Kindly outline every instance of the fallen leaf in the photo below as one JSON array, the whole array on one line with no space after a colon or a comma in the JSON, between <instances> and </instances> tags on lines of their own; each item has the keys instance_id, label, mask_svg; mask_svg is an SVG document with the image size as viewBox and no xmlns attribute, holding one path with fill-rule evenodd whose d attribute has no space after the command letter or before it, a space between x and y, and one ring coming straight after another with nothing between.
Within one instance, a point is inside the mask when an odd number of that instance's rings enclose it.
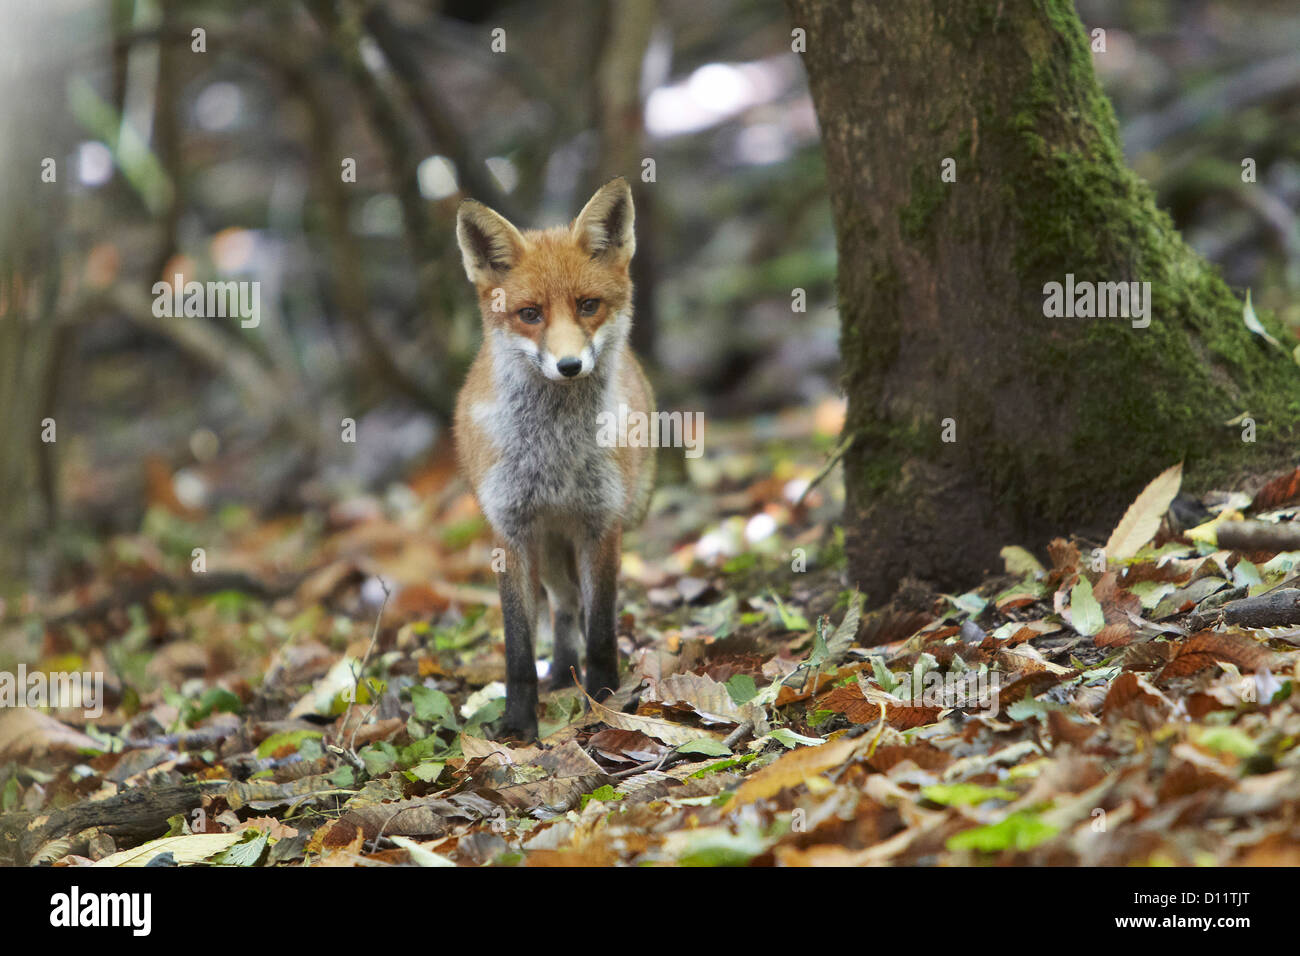
<instances>
[{"instance_id":1,"label":"fallen leaf","mask_svg":"<svg viewBox=\"0 0 1300 956\"><path fill-rule=\"evenodd\" d=\"M1122 561L1134 557L1142 547L1154 537L1164 517L1181 486L1182 466L1181 462L1164 471L1149 483L1125 512L1104 546L1105 553L1108 560Z\"/></svg>"},{"instance_id":2,"label":"fallen leaf","mask_svg":"<svg viewBox=\"0 0 1300 956\"><path fill-rule=\"evenodd\" d=\"M785 789L803 784L806 780L845 763L859 751L870 745L867 736L854 738L845 735L818 747L801 748L788 752L767 766L749 776L736 792L735 800L742 805L773 796Z\"/></svg>"}]
</instances>

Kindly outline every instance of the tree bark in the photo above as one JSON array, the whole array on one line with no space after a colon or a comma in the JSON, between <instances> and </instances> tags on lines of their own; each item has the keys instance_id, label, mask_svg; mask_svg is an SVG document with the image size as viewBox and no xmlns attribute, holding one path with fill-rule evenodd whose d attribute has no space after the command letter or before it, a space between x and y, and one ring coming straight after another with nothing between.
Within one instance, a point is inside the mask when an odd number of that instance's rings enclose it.
<instances>
[{"instance_id":1,"label":"tree bark","mask_svg":"<svg viewBox=\"0 0 1300 956\"><path fill-rule=\"evenodd\" d=\"M1185 459L1189 486L1199 487L1277 466L1294 446L1300 409L1300 372L1290 358L1245 330L1238 301L1212 269L1185 245L1144 184L1123 163L1115 117L1094 76L1088 39L1069 0L1000 0L999 4L925 0L788 0L794 27L806 30L805 65L820 122L837 237L843 367L852 445L845 457L846 539L851 576L879 604L905 574L948 587L969 586L1000 565L998 550L1007 543L1035 546L1066 530L1103 539L1139 489L1165 467ZM1151 283L1149 327L1121 318L1052 318L1045 311L1045 284L1068 281ZM1256 441L1248 444L1233 419L1245 412L1256 421ZM954 160L955 183L941 180L944 159Z\"/></svg>"}]
</instances>

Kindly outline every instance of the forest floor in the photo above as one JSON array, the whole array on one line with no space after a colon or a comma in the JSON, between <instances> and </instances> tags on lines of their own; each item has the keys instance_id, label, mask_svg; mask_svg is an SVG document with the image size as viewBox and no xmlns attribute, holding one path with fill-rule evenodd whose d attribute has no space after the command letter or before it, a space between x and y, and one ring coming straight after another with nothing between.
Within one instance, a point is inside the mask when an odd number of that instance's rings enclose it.
<instances>
[{"instance_id":1,"label":"forest floor","mask_svg":"<svg viewBox=\"0 0 1300 956\"><path fill-rule=\"evenodd\" d=\"M486 528L444 452L390 494L339 499L326 512L259 520L237 506L199 515L159 495L139 532L101 543L72 587L0 615L0 664L24 662L29 673L103 673L103 714L9 706L0 711L0 858L60 865L248 865L963 864L1300 864L1300 713L1294 688L1300 612L1277 608L1300 551L1219 549L1212 533L1176 534L1162 518L1178 485L1172 472L1152 483L1107 543L1056 540L1042 561L1007 541L1006 569L962 594L940 594L915 581L870 614L845 586L837 473L796 503L834 445L841 411L833 405L710 431L711 455L683 462L691 482L668 480L624 558L619 641L625 681L615 697L591 709L567 679L543 694L542 742L504 745L489 738L503 703L503 645ZM1258 518L1290 520L1294 475L1253 496ZM1251 499L1219 494L1200 502L1229 522Z\"/></svg>"}]
</instances>

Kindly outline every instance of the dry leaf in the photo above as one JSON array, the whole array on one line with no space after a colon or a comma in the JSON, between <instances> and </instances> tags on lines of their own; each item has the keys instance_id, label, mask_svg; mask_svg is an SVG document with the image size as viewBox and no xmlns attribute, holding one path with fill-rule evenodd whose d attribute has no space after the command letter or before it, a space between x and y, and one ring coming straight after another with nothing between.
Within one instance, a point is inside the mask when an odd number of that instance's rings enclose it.
<instances>
[{"instance_id":1,"label":"dry leaf","mask_svg":"<svg viewBox=\"0 0 1300 956\"><path fill-rule=\"evenodd\" d=\"M787 788L797 786L827 770L838 767L853 757L859 749L866 749L869 745L869 736L853 738L845 735L820 746L798 748L782 756L769 765L749 776L737 791L735 797L738 804L746 804L770 797Z\"/></svg>"},{"instance_id":2,"label":"dry leaf","mask_svg":"<svg viewBox=\"0 0 1300 956\"><path fill-rule=\"evenodd\" d=\"M606 707L588 696L593 714L611 727L627 730L639 731L675 747L705 737L719 741L725 740L725 735L703 728L691 727L659 718L622 713Z\"/></svg>"},{"instance_id":3,"label":"dry leaf","mask_svg":"<svg viewBox=\"0 0 1300 956\"><path fill-rule=\"evenodd\" d=\"M157 839L133 848L117 852L92 864L98 867L143 867L159 854L170 852L178 865L201 863L238 842L244 837L244 832L228 832L179 835Z\"/></svg>"},{"instance_id":4,"label":"dry leaf","mask_svg":"<svg viewBox=\"0 0 1300 956\"><path fill-rule=\"evenodd\" d=\"M1177 495L1181 484L1182 466L1181 462L1164 471L1147 485L1121 518L1107 542L1104 549L1108 560L1125 560L1136 555L1140 549L1154 537L1173 500Z\"/></svg>"}]
</instances>

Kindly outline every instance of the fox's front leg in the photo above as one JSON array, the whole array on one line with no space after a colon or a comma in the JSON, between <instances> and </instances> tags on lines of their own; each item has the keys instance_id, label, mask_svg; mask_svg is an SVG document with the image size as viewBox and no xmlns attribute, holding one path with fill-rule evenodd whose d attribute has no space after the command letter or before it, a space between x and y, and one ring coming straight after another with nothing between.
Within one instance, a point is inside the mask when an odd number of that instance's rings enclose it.
<instances>
[{"instance_id":1,"label":"fox's front leg","mask_svg":"<svg viewBox=\"0 0 1300 956\"><path fill-rule=\"evenodd\" d=\"M588 694L597 701L603 700L619 687L616 630L617 580L621 557L621 527L616 525L598 538L590 539L579 548L578 564L580 586L585 613L587 668L585 686Z\"/></svg>"},{"instance_id":2,"label":"fox's front leg","mask_svg":"<svg viewBox=\"0 0 1300 956\"><path fill-rule=\"evenodd\" d=\"M506 707L498 736L506 736L528 741L535 740L538 735L537 709L538 699L538 684L534 651L534 629L537 618L538 570L535 549L527 547L515 547L500 541L505 553L505 569L499 573L499 591L504 622L506 650Z\"/></svg>"}]
</instances>

